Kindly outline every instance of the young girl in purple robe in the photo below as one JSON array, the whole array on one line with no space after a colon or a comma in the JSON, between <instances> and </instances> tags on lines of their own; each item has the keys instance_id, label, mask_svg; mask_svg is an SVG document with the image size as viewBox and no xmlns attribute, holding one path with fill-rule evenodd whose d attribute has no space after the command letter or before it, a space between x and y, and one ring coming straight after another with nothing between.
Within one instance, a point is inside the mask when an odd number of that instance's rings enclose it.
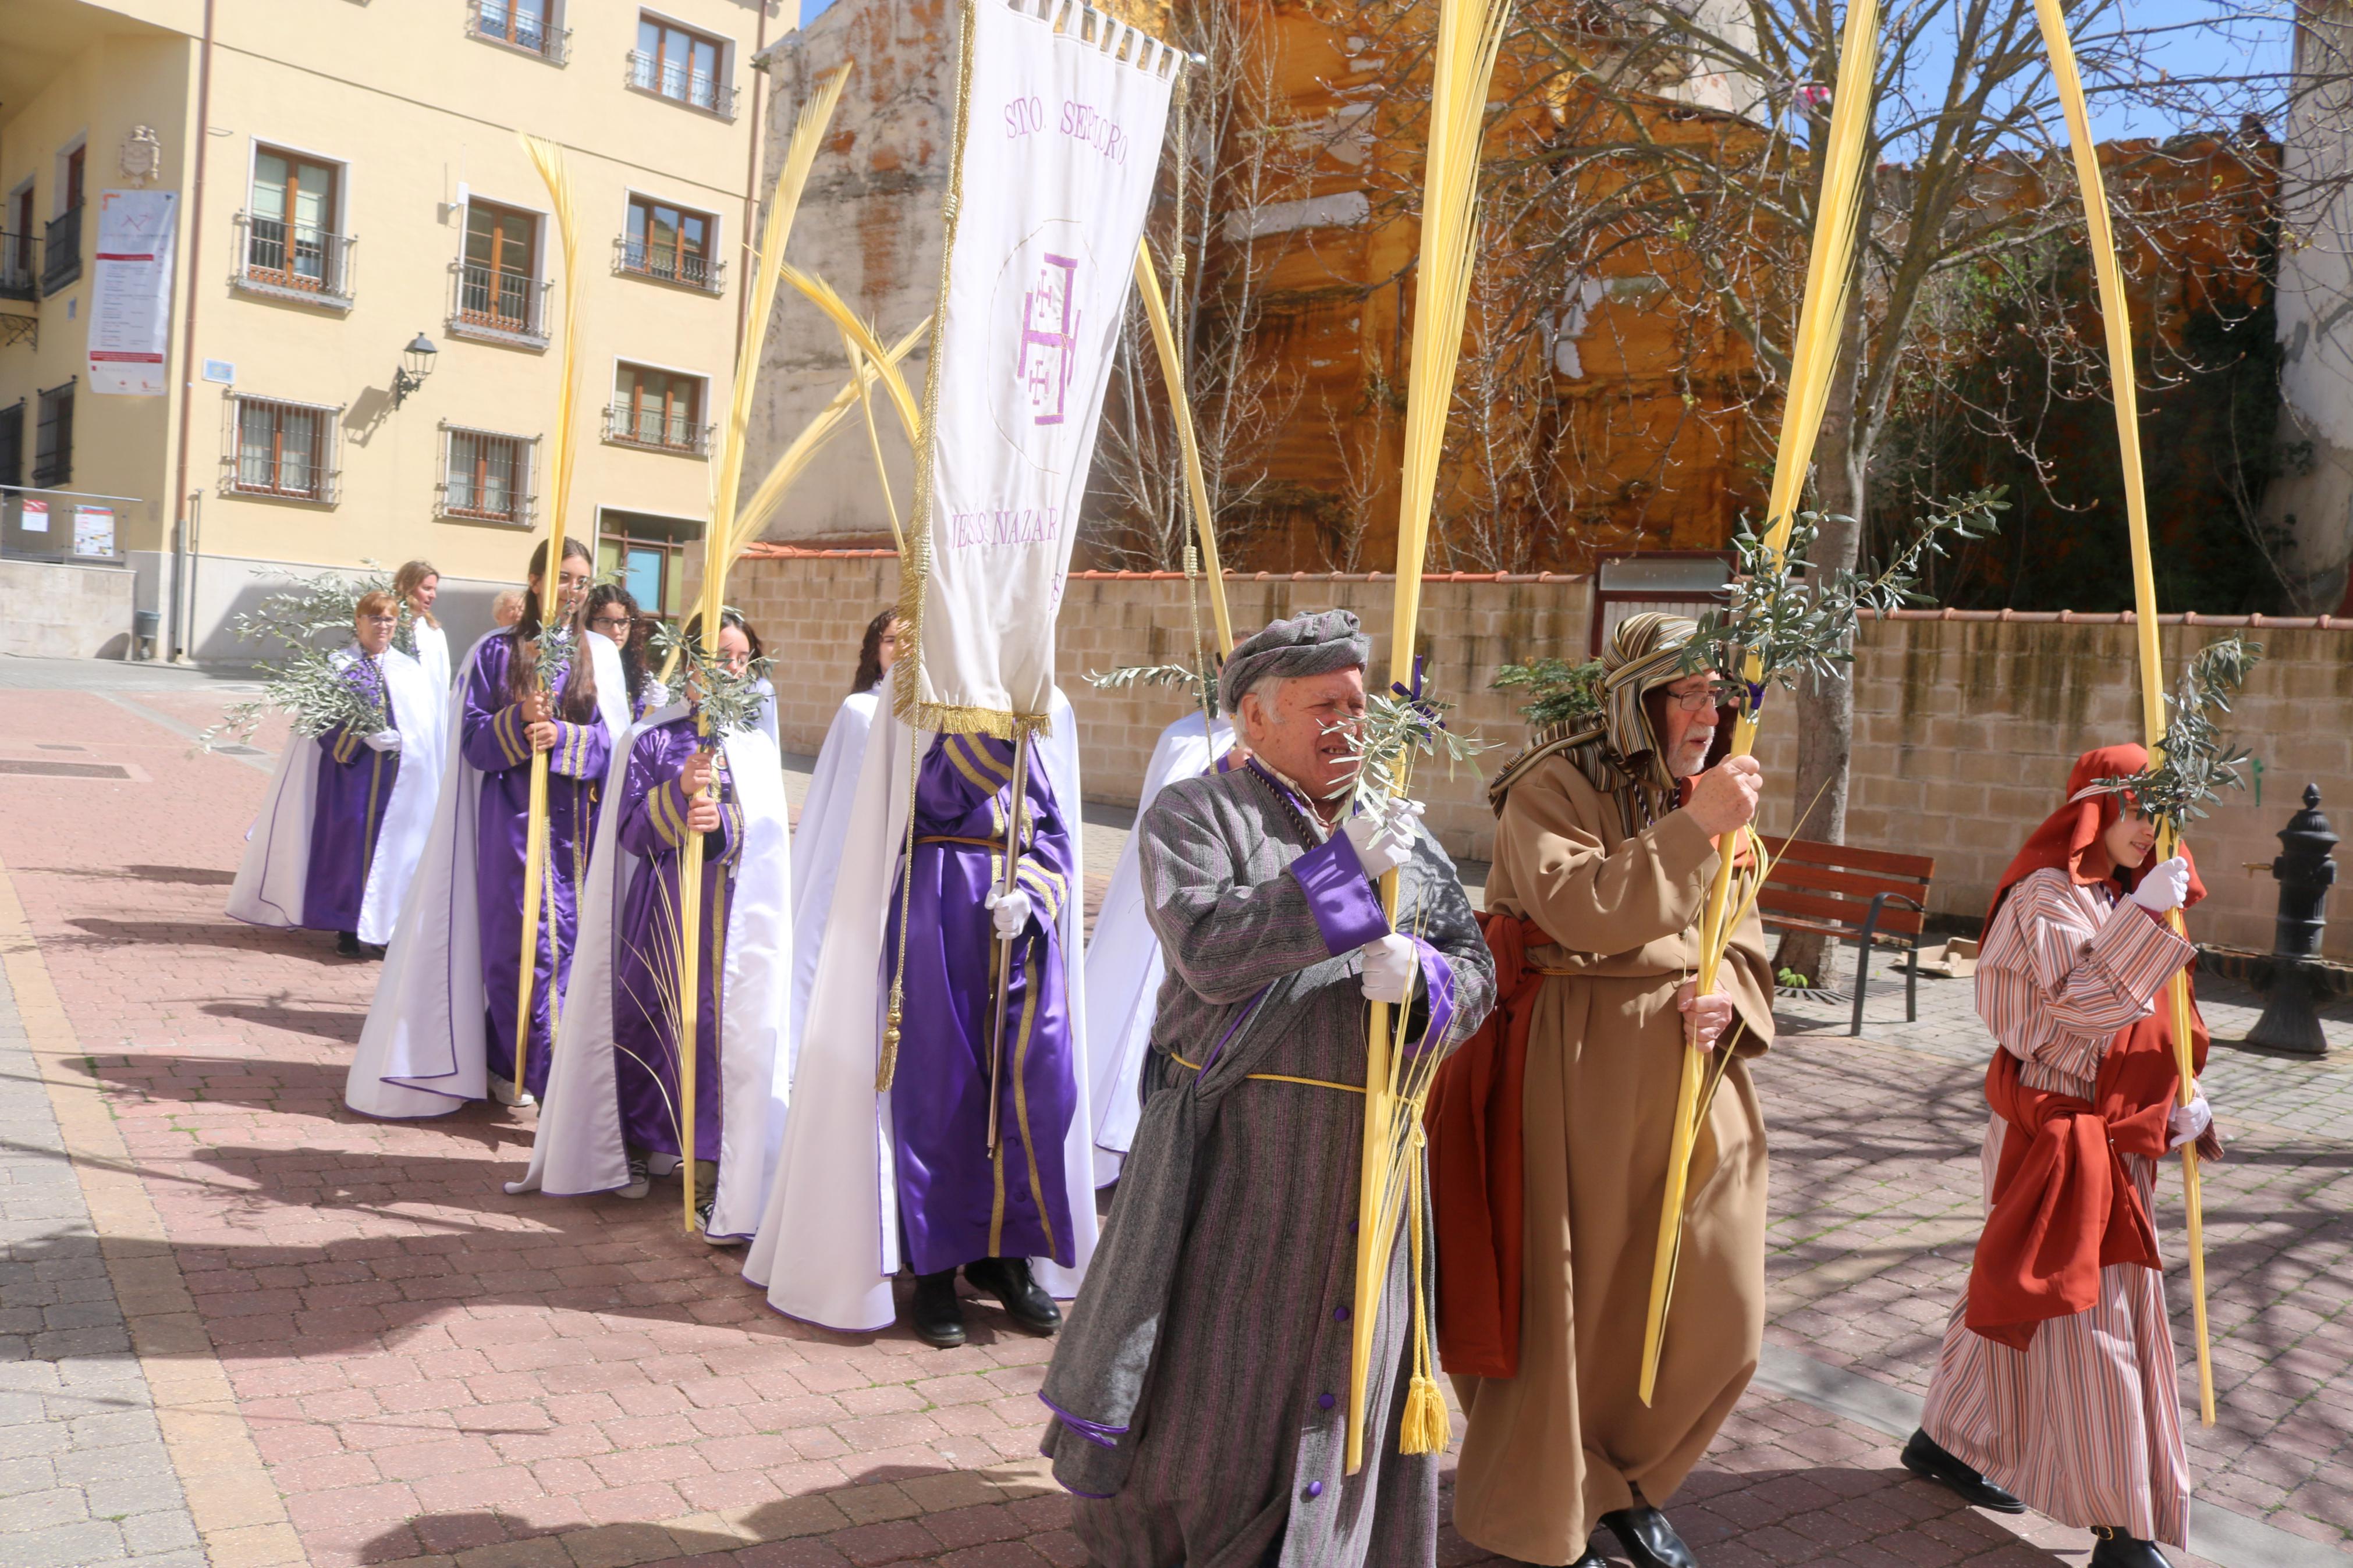
<instances>
[{"instance_id":1,"label":"young girl in purple robe","mask_svg":"<svg viewBox=\"0 0 2353 1568\"><path fill-rule=\"evenodd\" d=\"M584 617L589 629L613 641L618 649L628 690L629 714L634 723L670 703L669 690L649 668L645 658L649 627L630 591L616 583L601 583L589 591Z\"/></svg>"},{"instance_id":2,"label":"young girl in purple robe","mask_svg":"<svg viewBox=\"0 0 2353 1568\"><path fill-rule=\"evenodd\" d=\"M634 737L618 806L617 837L622 847L644 862L629 886L621 914L614 981L616 1083L630 1181L621 1196L646 1196L654 1156L681 1159L678 958L683 847L697 833L703 837L695 1067L699 1217L707 1223L714 1192L724 1110L720 1057L722 1008L731 895L745 838L744 816L720 738L700 735L691 680L689 703L676 717L640 729ZM758 638L739 613L723 611L715 652L723 668L739 676L761 652Z\"/></svg>"},{"instance_id":3,"label":"young girl in purple robe","mask_svg":"<svg viewBox=\"0 0 2353 1568\"><path fill-rule=\"evenodd\" d=\"M461 743L467 762L482 773L478 824L477 896L486 1009L486 1056L492 1097L503 1104L527 1103L544 1089L556 1006L569 973L582 880L586 874L611 743L599 715L593 666L575 621L592 569L588 548L576 539L567 539L558 570L559 625L575 627L556 647L544 690L538 668L542 595L548 545L543 540L530 559L530 590L518 623L480 643L464 682ZM515 1043L532 758L545 752L549 768L543 884L534 894L541 905L523 1094L515 1086Z\"/></svg>"},{"instance_id":4,"label":"young girl in purple robe","mask_svg":"<svg viewBox=\"0 0 2353 1568\"><path fill-rule=\"evenodd\" d=\"M322 752L319 768L301 918L306 928L338 932L338 952L352 957L382 958L383 947L361 942L357 933L369 873L398 768L402 737L395 723L382 661L398 624L398 606L391 595L379 591L363 595L354 611L355 639L342 677L376 713L379 721L365 730L341 724L316 738Z\"/></svg>"}]
</instances>

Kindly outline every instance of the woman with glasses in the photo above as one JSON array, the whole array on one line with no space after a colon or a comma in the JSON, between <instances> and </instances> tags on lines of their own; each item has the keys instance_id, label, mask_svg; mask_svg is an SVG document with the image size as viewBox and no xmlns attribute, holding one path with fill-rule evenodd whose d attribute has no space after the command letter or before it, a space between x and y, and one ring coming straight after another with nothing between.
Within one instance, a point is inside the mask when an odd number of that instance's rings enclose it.
<instances>
[{"instance_id":1,"label":"woman with glasses","mask_svg":"<svg viewBox=\"0 0 2353 1568\"><path fill-rule=\"evenodd\" d=\"M440 747L432 722L437 705L429 679L417 660L391 647L400 613L394 595L378 590L360 597L354 611L354 640L336 657L341 679L365 721L351 716L317 734L314 744L296 735L285 749L229 900L228 913L254 924L336 931L339 952L346 957L382 958L422 849L431 814Z\"/></svg>"},{"instance_id":2,"label":"woman with glasses","mask_svg":"<svg viewBox=\"0 0 2353 1568\"><path fill-rule=\"evenodd\" d=\"M441 1114L486 1095L506 1104L524 1103L543 1089L565 981L574 958L579 891L586 878L610 755L628 732L625 684L616 647L601 636L582 637L579 617L592 566L586 547L573 538L553 564L543 540L529 562L530 592L517 624L482 637L465 658L453 746L419 875L407 900L347 1081L346 1102L364 1114L403 1118ZM528 882L528 842L535 756L547 760L540 879ZM531 909L536 940L528 977L523 973L523 920ZM555 593L550 625L542 626L543 591L552 565ZM517 1027L526 986L529 1012Z\"/></svg>"},{"instance_id":3,"label":"woman with glasses","mask_svg":"<svg viewBox=\"0 0 2353 1568\"><path fill-rule=\"evenodd\" d=\"M618 583L604 583L589 590L585 617L587 628L613 642L618 649L633 721L642 721L647 715L669 703L668 690L649 668L644 658L649 627L631 593Z\"/></svg>"},{"instance_id":4,"label":"woman with glasses","mask_svg":"<svg viewBox=\"0 0 2353 1568\"><path fill-rule=\"evenodd\" d=\"M699 720L697 678L686 679L687 698L641 721L616 761L582 908L580 942L529 1172L510 1190L647 1197L655 1175L675 1172L687 1155L680 1042L683 1036L679 978L683 850L695 836L702 838L692 1147L701 1232L712 1245L733 1245L755 1230L768 1184L768 1155L788 1087L783 1045L789 984L789 839L780 757L758 725L712 737ZM744 676L756 655L757 637L738 613L723 614L715 655L729 674Z\"/></svg>"}]
</instances>

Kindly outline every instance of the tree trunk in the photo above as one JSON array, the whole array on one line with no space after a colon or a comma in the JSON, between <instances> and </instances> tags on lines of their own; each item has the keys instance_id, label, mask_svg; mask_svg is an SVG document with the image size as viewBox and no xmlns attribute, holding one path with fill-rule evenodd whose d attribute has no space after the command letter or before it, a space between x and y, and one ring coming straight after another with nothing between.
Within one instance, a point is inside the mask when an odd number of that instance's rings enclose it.
<instances>
[{"instance_id":1,"label":"tree trunk","mask_svg":"<svg viewBox=\"0 0 2353 1568\"><path fill-rule=\"evenodd\" d=\"M1798 735L1796 775L1789 786L1793 837L1831 843L1844 843L1853 722L1853 683L1843 666L1836 677L1799 683L1790 704ZM1816 450L1817 504L1824 519L1809 560L1814 580L1855 564L1865 516L1867 452L1855 447L1855 396L1862 333L1851 331L1833 379ZM1829 941L1818 933L1794 931L1784 934L1775 963L1807 976L1816 986L1831 984L1828 962L1835 955Z\"/></svg>"}]
</instances>

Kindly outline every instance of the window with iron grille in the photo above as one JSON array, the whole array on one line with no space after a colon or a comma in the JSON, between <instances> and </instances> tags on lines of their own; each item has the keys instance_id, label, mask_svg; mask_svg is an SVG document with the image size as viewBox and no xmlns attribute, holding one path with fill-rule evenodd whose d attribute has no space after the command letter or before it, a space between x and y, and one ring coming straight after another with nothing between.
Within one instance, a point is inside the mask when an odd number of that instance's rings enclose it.
<instances>
[{"instance_id":1,"label":"window with iron grille","mask_svg":"<svg viewBox=\"0 0 2353 1568\"><path fill-rule=\"evenodd\" d=\"M624 363L618 366L614 400L607 412L606 434L609 441L673 452L698 454L705 452L708 431L702 420L704 384L702 377Z\"/></svg>"},{"instance_id":2,"label":"window with iron grille","mask_svg":"<svg viewBox=\"0 0 2353 1568\"><path fill-rule=\"evenodd\" d=\"M31 478L36 487L59 487L70 482L72 467L73 425L76 379L61 385L38 392L36 456Z\"/></svg>"},{"instance_id":3,"label":"window with iron grille","mask_svg":"<svg viewBox=\"0 0 2353 1568\"><path fill-rule=\"evenodd\" d=\"M22 484L26 402L21 397L15 404L0 409L0 489L13 489Z\"/></svg>"},{"instance_id":4,"label":"window with iron grille","mask_svg":"<svg viewBox=\"0 0 2353 1568\"><path fill-rule=\"evenodd\" d=\"M649 14L640 14L638 46L629 55L629 84L638 89L731 119L734 109L734 89L721 77L730 53L725 41L688 29Z\"/></svg>"},{"instance_id":5,"label":"window with iron grille","mask_svg":"<svg viewBox=\"0 0 2353 1568\"><path fill-rule=\"evenodd\" d=\"M332 504L339 499L340 408L232 395L227 398L231 437L224 490L235 494L272 497Z\"/></svg>"},{"instance_id":6,"label":"window with iron grille","mask_svg":"<svg viewBox=\"0 0 2353 1568\"><path fill-rule=\"evenodd\" d=\"M536 439L445 425L445 467L440 510L444 515L516 525L531 522L534 505L533 477Z\"/></svg>"},{"instance_id":7,"label":"window with iron grille","mask_svg":"<svg viewBox=\"0 0 2353 1568\"><path fill-rule=\"evenodd\" d=\"M716 292L719 288L720 265L712 257L716 221L711 215L640 196L631 196L628 205L628 232L620 246L620 263L624 271Z\"/></svg>"}]
</instances>

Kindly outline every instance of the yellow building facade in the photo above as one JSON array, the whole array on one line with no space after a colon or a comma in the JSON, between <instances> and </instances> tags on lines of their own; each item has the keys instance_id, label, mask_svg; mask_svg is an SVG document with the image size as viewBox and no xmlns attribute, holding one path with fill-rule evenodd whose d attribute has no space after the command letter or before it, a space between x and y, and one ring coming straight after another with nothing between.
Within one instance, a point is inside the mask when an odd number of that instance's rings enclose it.
<instances>
[{"instance_id":1,"label":"yellow building facade","mask_svg":"<svg viewBox=\"0 0 2353 1568\"><path fill-rule=\"evenodd\" d=\"M712 487L712 428L729 400L759 103L753 58L775 24L758 0L15 0L0 13L0 557L129 568L163 652L237 658L230 621L285 572L428 559L443 573L443 620L460 637L489 628L491 598L515 584L549 521L566 289L578 291L577 461L566 521L651 608L676 608L681 546L700 534ZM123 306L99 244L102 213L154 215L163 204L121 192L173 193L168 323ZM527 131L563 147L574 191L578 269L567 277L548 193L518 140ZM144 394L124 389L114 350L154 346L164 353Z\"/></svg>"}]
</instances>

